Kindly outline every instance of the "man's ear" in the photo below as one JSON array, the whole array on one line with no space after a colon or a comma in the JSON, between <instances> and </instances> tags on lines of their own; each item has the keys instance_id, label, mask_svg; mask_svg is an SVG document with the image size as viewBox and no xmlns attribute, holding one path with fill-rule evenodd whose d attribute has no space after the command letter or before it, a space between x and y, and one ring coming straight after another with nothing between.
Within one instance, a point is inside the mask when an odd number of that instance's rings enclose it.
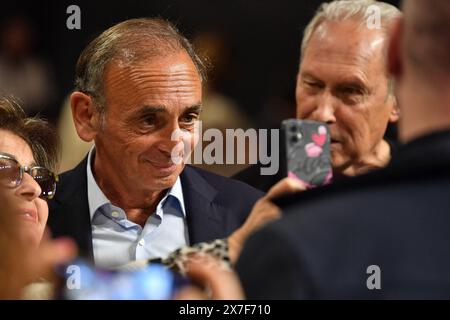
<instances>
[{"instance_id":1,"label":"man's ear","mask_svg":"<svg viewBox=\"0 0 450 320\"><path fill-rule=\"evenodd\" d=\"M98 132L100 127L100 115L91 97L79 91L76 91L71 94L70 99L72 114L73 119L75 127L79 137L83 140L87 142L93 141Z\"/></svg>"},{"instance_id":2,"label":"man's ear","mask_svg":"<svg viewBox=\"0 0 450 320\"><path fill-rule=\"evenodd\" d=\"M400 116L400 109L397 103L396 99L394 95L393 95L389 98L394 100L393 102L393 106L389 116L389 122L394 123L398 121Z\"/></svg>"},{"instance_id":3,"label":"man's ear","mask_svg":"<svg viewBox=\"0 0 450 320\"><path fill-rule=\"evenodd\" d=\"M402 18L398 18L393 24L390 30L387 65L388 71L391 76L397 80L402 75L403 69L401 59L401 44L402 38L403 22Z\"/></svg>"},{"instance_id":4,"label":"man's ear","mask_svg":"<svg viewBox=\"0 0 450 320\"><path fill-rule=\"evenodd\" d=\"M387 64L388 71L392 79L391 81L396 82L400 79L403 73L403 68L401 58L401 46L403 26L403 18L398 18L393 24L390 29L389 42ZM400 109L396 97L392 92L390 99L392 99L393 106L391 110L389 118L390 123L397 122L400 116ZM393 87L390 91L395 91Z\"/></svg>"}]
</instances>

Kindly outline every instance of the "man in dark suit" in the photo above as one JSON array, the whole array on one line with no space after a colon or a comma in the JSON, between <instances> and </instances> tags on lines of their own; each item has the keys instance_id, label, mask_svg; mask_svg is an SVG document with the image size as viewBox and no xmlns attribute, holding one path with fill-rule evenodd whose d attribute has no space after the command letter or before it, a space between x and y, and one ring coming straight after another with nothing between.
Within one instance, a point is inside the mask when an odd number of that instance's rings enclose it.
<instances>
[{"instance_id":1,"label":"man in dark suit","mask_svg":"<svg viewBox=\"0 0 450 320\"><path fill-rule=\"evenodd\" d=\"M49 223L54 236L66 235L75 238L82 254L94 259L96 265L107 267L117 266L133 260L161 257L182 246L228 236L241 225L262 193L247 185L188 166L176 159L186 159L198 139L196 128L201 110L203 66L190 44L169 22L159 19L131 19L118 24L105 31L88 45L79 57L76 69L76 90L70 97L73 118L78 135L85 141L95 141L95 146L76 168L61 175L57 195L50 204L51 216Z\"/></svg>"},{"instance_id":2,"label":"man in dark suit","mask_svg":"<svg viewBox=\"0 0 450 320\"><path fill-rule=\"evenodd\" d=\"M397 156L387 168L355 179L340 187L334 186L299 195L295 206L286 211L282 219L254 234L247 242L237 266L247 298L327 299L342 298L450 298L450 262L448 255L450 244L450 199L448 195L450 187L450 4L447 0L404 1L404 19L399 19L391 33L388 60L388 69L395 79L397 96L402 114L399 127L399 137L404 144L398 151Z\"/></svg>"}]
</instances>

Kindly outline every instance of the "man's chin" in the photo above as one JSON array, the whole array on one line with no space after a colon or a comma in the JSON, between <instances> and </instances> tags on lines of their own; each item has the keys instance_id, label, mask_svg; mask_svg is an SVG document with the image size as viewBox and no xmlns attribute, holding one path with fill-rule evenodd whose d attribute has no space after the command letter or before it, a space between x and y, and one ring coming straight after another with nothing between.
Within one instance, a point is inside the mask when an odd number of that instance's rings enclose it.
<instances>
[{"instance_id":1,"label":"man's chin","mask_svg":"<svg viewBox=\"0 0 450 320\"><path fill-rule=\"evenodd\" d=\"M149 181L149 183L158 185L166 186L166 188L173 186L179 176L184 168L184 166L178 165L176 165L176 167L169 170L152 170L151 179L153 181Z\"/></svg>"},{"instance_id":2,"label":"man's chin","mask_svg":"<svg viewBox=\"0 0 450 320\"><path fill-rule=\"evenodd\" d=\"M349 167L351 163L349 159L345 157L339 152L333 152L332 150L331 155L331 159L333 170L334 172L343 173Z\"/></svg>"},{"instance_id":3,"label":"man's chin","mask_svg":"<svg viewBox=\"0 0 450 320\"><path fill-rule=\"evenodd\" d=\"M161 178L175 175L177 176L180 174L184 167L184 163L178 164L162 164L149 162L150 165L148 169L150 169L152 177Z\"/></svg>"}]
</instances>

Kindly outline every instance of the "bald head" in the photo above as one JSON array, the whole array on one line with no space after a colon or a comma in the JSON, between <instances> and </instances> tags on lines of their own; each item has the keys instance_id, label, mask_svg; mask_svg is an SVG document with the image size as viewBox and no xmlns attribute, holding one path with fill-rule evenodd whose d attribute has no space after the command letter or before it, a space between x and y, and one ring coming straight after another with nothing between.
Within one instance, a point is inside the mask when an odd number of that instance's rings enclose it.
<instances>
[{"instance_id":1,"label":"bald head","mask_svg":"<svg viewBox=\"0 0 450 320\"><path fill-rule=\"evenodd\" d=\"M411 64L411 67L422 76L429 80L433 79L440 80L446 79L450 81L450 1L446 0L415 0L413 1L404 1L403 5L405 17L404 24L404 46L406 57Z\"/></svg>"},{"instance_id":2,"label":"bald head","mask_svg":"<svg viewBox=\"0 0 450 320\"><path fill-rule=\"evenodd\" d=\"M438 131L450 130L450 58L450 0L409 0L403 2L404 15L402 20L395 24L392 30L390 40L388 66L390 72L396 80L396 94L401 110L401 116L398 129L399 137L402 142L408 142L422 136Z\"/></svg>"}]
</instances>

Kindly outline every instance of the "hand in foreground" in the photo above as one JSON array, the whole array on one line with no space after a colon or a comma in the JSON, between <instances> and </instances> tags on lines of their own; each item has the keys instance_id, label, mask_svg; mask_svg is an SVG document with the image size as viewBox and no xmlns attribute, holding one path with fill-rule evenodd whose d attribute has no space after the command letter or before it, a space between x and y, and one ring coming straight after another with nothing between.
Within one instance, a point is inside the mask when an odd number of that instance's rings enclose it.
<instances>
[{"instance_id":1,"label":"hand in foreground","mask_svg":"<svg viewBox=\"0 0 450 320\"><path fill-rule=\"evenodd\" d=\"M7 230L0 228L0 299L21 299L23 290L25 286L40 279L52 280L56 266L67 263L73 259L77 253L76 246L72 240L64 238L58 239L50 239L48 233L45 234L39 248L32 248L19 238L12 227Z\"/></svg>"},{"instance_id":2,"label":"hand in foreground","mask_svg":"<svg viewBox=\"0 0 450 320\"><path fill-rule=\"evenodd\" d=\"M199 284L199 286L191 286L181 289L177 294L176 299L181 300L239 300L244 299L244 294L237 275L232 271L226 268L215 259L208 256L197 256L192 257L187 263L187 268L186 273L193 281Z\"/></svg>"},{"instance_id":3,"label":"hand in foreground","mask_svg":"<svg viewBox=\"0 0 450 320\"><path fill-rule=\"evenodd\" d=\"M273 203L271 199L284 195L292 194L306 190L305 186L298 180L289 177L281 180L270 189L267 194L256 202L250 214L244 224L232 234L228 238L230 260L232 265L234 265L238 258L244 244L249 235L269 222L281 217L281 209Z\"/></svg>"}]
</instances>

